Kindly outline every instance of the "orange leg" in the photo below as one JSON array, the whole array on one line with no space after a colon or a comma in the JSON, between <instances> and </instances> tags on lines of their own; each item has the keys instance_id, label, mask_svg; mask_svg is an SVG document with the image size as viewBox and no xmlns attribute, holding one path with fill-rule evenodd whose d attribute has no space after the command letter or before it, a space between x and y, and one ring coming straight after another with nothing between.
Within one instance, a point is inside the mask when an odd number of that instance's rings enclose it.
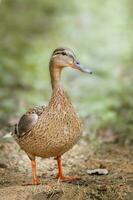
<instances>
[{"instance_id":1,"label":"orange leg","mask_svg":"<svg viewBox=\"0 0 133 200\"><path fill-rule=\"evenodd\" d=\"M32 184L36 185L40 183L38 179L37 180L36 171L36 161L34 160L31 161L32 169Z\"/></svg>"},{"instance_id":2,"label":"orange leg","mask_svg":"<svg viewBox=\"0 0 133 200\"><path fill-rule=\"evenodd\" d=\"M64 176L63 174L62 165L61 156L57 156L56 160L57 158L58 168L58 173L57 178L63 180L71 180L80 179L80 177L78 176Z\"/></svg>"}]
</instances>

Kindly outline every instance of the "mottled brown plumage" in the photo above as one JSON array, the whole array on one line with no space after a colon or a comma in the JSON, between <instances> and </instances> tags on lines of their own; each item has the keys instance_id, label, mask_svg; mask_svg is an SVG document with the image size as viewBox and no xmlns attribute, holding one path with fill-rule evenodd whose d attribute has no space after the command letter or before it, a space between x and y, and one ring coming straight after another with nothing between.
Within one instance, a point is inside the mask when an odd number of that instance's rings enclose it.
<instances>
[{"instance_id":1,"label":"mottled brown plumage","mask_svg":"<svg viewBox=\"0 0 133 200\"><path fill-rule=\"evenodd\" d=\"M82 123L75 111L66 92L62 89L60 82L60 78L61 72L64 67L70 67L78 69L85 72L92 73L87 69L83 68L71 50L67 48L57 48L53 53L50 62L49 68L51 77L52 91L52 95L48 106L36 107L30 110L25 114L21 117L18 123L15 127L15 131L14 131L13 135L15 139L20 146L27 154L32 161L35 161L35 156L46 158L51 157L55 157L60 158L60 156L70 149L78 140L82 131ZM37 184L35 171L33 170L33 183ZM35 163L32 162L32 169L36 169L35 168ZM61 164L59 158L58 162L59 166ZM59 177L61 178L61 173L59 170Z\"/></svg>"}]
</instances>

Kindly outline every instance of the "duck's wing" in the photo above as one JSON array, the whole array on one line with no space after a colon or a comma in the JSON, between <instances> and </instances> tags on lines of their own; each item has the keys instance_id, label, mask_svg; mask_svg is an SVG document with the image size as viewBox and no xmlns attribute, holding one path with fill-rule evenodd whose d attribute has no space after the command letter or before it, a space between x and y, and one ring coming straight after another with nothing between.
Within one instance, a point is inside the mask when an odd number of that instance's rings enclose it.
<instances>
[{"instance_id":1,"label":"duck's wing","mask_svg":"<svg viewBox=\"0 0 133 200\"><path fill-rule=\"evenodd\" d=\"M32 129L37 122L39 118L43 112L46 107L47 106L36 106L36 107L29 109L20 119L18 123L18 124L15 125L15 129L13 134L14 134L18 137L20 137L24 135Z\"/></svg>"}]
</instances>

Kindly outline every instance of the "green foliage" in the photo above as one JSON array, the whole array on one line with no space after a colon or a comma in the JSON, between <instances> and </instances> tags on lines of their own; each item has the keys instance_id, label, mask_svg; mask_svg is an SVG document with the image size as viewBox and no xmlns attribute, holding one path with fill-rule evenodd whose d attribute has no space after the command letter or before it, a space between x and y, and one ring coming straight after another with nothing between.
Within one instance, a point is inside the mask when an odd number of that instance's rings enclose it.
<instances>
[{"instance_id":1,"label":"green foliage","mask_svg":"<svg viewBox=\"0 0 133 200\"><path fill-rule=\"evenodd\" d=\"M68 90L73 101L79 113L85 120L89 130L93 133L97 132L102 128L110 128L119 135L120 140L125 143L129 143L133 140L132 131L132 117L133 113L132 92L132 66L133 62L132 55L133 44L132 29L132 0L111 1L97 0L80 2L72 0L65 1L39 0L0 0L0 22L1 26L0 31L0 100L1 109L0 111L1 125L5 120L7 123L12 116L19 116L28 108L34 105L39 105L47 103L51 93L48 69L49 58L52 50L58 46L67 46L73 49L81 61L92 68L94 72L92 76L81 74L72 70L65 70L62 77L66 90Z\"/></svg>"}]
</instances>

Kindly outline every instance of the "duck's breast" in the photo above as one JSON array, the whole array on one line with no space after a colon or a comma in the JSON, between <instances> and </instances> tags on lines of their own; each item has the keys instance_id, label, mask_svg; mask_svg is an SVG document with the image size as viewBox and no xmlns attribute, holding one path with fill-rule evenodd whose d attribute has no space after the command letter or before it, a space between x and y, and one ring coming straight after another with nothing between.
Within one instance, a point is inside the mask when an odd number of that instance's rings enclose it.
<instances>
[{"instance_id":1,"label":"duck's breast","mask_svg":"<svg viewBox=\"0 0 133 200\"><path fill-rule=\"evenodd\" d=\"M61 105L59 103L56 108L57 109L50 108L46 109L43 113L39 119L37 123L27 137L20 141L20 145L25 151L30 153L31 154L42 157L50 157L60 155L64 153L70 149L78 140L80 136L82 129L82 124L79 118L74 111L75 110L71 107L66 107L62 109Z\"/></svg>"}]
</instances>

